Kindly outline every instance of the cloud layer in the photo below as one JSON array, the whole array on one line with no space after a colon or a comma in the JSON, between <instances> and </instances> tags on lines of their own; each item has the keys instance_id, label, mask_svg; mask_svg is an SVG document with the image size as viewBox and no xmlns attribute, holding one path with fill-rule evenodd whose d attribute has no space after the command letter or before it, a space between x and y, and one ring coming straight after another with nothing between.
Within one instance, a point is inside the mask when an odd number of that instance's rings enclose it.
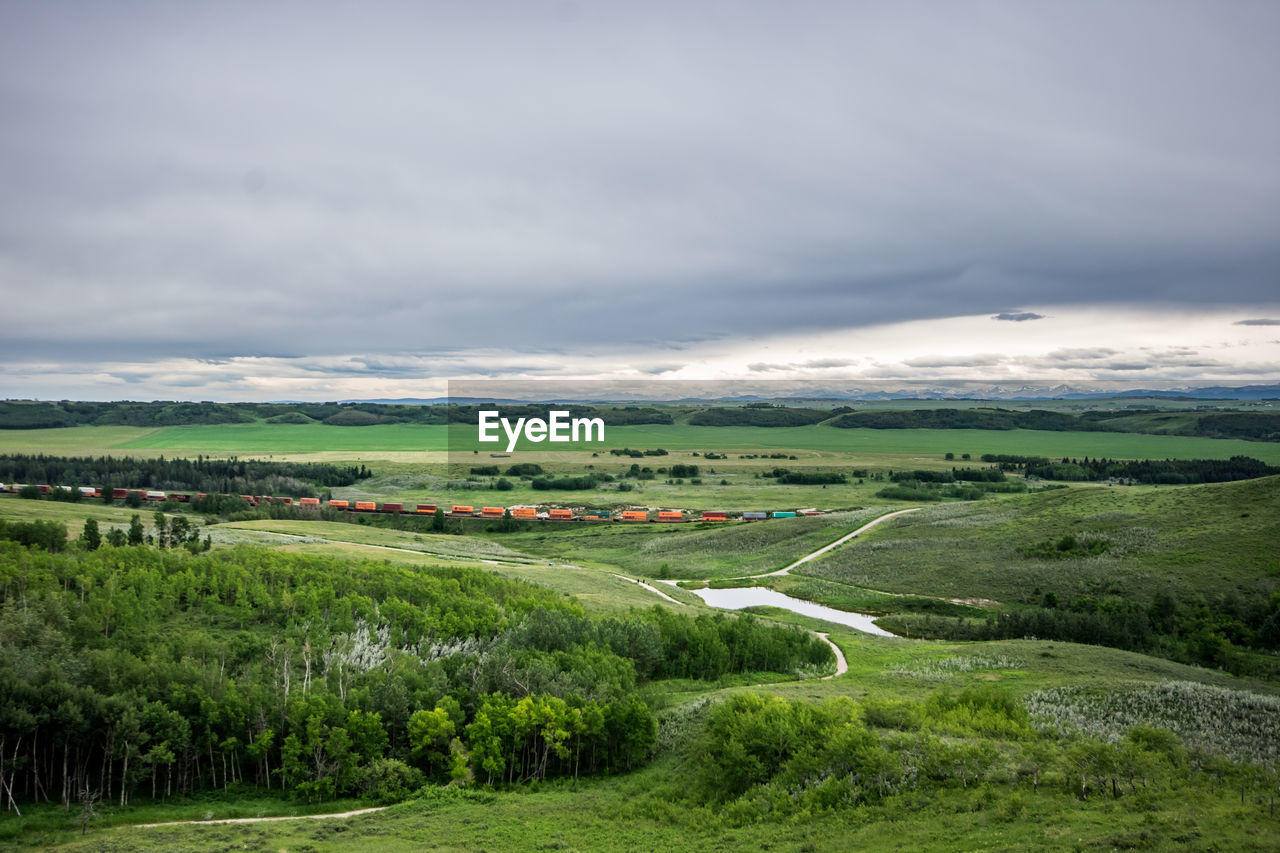
<instances>
[{"instance_id":1,"label":"cloud layer","mask_svg":"<svg viewBox=\"0 0 1280 853\"><path fill-rule=\"evenodd\" d=\"M125 3L0 4L0 362L46 370L51 384L11 382L0 393L53 393L73 376L159 376L158 364L210 364L185 376L238 375L246 394L266 365L322 365L339 377L427 379L421 364L450 364L451 353L486 354L480 371L533 364L553 372L597 354L624 354L651 376L679 372L681 350L952 317L993 316L1004 327L1044 325L1048 307L1232 308L1240 318L1278 316L1280 268L1280 112L1275 111L1280 11L1274 4L1134 3L773 4L407 3ZM746 359L763 372L855 369L855 357L823 352ZM970 354L938 355L934 369L956 369ZM981 366L1007 356L994 336ZM931 355L925 348L908 357L925 370ZM1138 363L1118 357L1100 371Z\"/></svg>"}]
</instances>

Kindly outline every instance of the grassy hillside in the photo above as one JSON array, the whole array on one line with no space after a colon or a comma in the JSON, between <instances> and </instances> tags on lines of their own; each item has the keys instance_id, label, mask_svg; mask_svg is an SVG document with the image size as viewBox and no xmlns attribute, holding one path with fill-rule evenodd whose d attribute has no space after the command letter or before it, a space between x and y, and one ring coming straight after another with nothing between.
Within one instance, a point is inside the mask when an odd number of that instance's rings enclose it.
<instances>
[{"instance_id":1,"label":"grassy hillside","mask_svg":"<svg viewBox=\"0 0 1280 853\"><path fill-rule=\"evenodd\" d=\"M504 537L501 541L526 551L594 565L610 565L646 577L671 578L702 578L731 577L777 570L889 510L882 506L816 517L774 520L749 524L706 524L671 526L648 524L580 525L563 531L544 527Z\"/></svg>"},{"instance_id":2,"label":"grassy hillside","mask_svg":"<svg viewBox=\"0 0 1280 853\"><path fill-rule=\"evenodd\" d=\"M1146 602L1162 589L1182 598L1234 592L1244 596L1265 596L1280 587L1280 554L1273 545L1280 540L1280 477L1250 481L1187 487L1091 487L1056 490L1010 497L997 503L955 504L927 508L873 529L856 546L839 550L801 569L801 574L887 591L964 598L986 598L1008 603L1033 603L1050 591L1063 598L1107 592ZM1107 543L1106 550L1095 555L1056 551L1057 544L1066 536ZM1049 542L1053 556L1042 556L1038 550Z\"/></svg>"}]
</instances>

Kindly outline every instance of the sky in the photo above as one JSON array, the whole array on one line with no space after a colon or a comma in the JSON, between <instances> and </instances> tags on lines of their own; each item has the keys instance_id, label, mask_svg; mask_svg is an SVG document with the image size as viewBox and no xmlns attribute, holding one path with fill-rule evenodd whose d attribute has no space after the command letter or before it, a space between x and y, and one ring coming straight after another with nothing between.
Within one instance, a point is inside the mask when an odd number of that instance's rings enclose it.
<instances>
[{"instance_id":1,"label":"sky","mask_svg":"<svg viewBox=\"0 0 1280 853\"><path fill-rule=\"evenodd\" d=\"M1137 387L1280 383L1280 5L1273 2L698 2L101 2L0 0L0 398L306 400L439 396L450 379L506 377L1131 383Z\"/></svg>"}]
</instances>

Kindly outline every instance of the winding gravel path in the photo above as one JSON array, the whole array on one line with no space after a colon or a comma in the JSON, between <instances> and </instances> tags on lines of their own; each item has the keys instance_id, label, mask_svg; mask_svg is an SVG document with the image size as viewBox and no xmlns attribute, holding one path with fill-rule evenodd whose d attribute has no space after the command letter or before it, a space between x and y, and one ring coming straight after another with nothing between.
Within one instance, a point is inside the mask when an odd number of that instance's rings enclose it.
<instances>
[{"instance_id":1,"label":"winding gravel path","mask_svg":"<svg viewBox=\"0 0 1280 853\"><path fill-rule=\"evenodd\" d=\"M208 820L194 820L141 824L134 825L141 828L189 825L239 824L300 820L341 819L383 811L387 806L360 809L347 812L307 815L263 817Z\"/></svg>"},{"instance_id":2,"label":"winding gravel path","mask_svg":"<svg viewBox=\"0 0 1280 853\"><path fill-rule=\"evenodd\" d=\"M920 510L919 506L889 513L878 517L852 532L780 569L766 574L749 577L766 577L787 575L792 570L823 555L844 543L877 525L892 518Z\"/></svg>"}]
</instances>

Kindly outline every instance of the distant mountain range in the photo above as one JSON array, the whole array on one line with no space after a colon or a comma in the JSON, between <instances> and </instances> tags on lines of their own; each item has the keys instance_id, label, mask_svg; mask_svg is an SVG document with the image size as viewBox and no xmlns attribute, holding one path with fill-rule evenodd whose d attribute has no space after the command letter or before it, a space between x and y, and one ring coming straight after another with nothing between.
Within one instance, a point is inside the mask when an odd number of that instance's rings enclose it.
<instances>
[{"instance_id":1,"label":"distant mountain range","mask_svg":"<svg viewBox=\"0 0 1280 853\"><path fill-rule=\"evenodd\" d=\"M339 402L402 405L441 405L451 403L465 405L485 403L517 404L539 402L596 404L604 402L693 404L774 401L825 401L956 400L1028 401L1062 399L1068 400L1118 398L1232 400L1280 399L1280 384L1232 386L1205 386L1161 389L1135 388L1122 390L1061 384L1052 386L963 383L915 388L903 387L894 389L862 387L852 384L841 387L805 389L806 393L795 393L771 395L736 394L673 398L620 390L613 395L604 390L590 397L528 397L523 399L474 397L394 398L348 399ZM661 388L662 383L654 382L654 389Z\"/></svg>"}]
</instances>

